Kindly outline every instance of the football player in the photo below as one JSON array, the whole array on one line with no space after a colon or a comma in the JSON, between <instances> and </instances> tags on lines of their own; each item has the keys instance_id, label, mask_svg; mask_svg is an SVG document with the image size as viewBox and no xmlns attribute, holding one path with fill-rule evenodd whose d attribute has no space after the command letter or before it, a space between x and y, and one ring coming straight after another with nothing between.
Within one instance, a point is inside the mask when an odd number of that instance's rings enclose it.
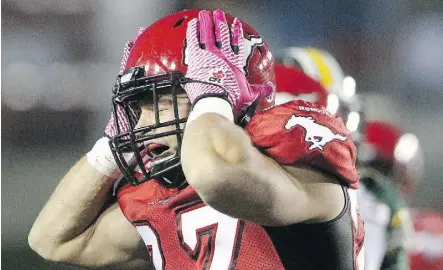
<instances>
[{"instance_id":1,"label":"football player","mask_svg":"<svg viewBox=\"0 0 443 270\"><path fill-rule=\"evenodd\" d=\"M374 170L375 164L364 159L359 147L358 155L361 159L358 159L361 185L358 193L359 199L360 211L365 222L366 237L365 244L366 269L407 269L408 261L405 250L410 229L410 222L407 209L403 199L399 195L396 188L386 176ZM364 113L361 102L355 92L355 81L349 76L345 77L343 71L335 58L323 50L312 48L293 47L285 49L281 56L281 61L287 68L276 68L277 85L279 85L278 79L282 76L278 73L288 72L289 68L294 67L300 69L323 86L327 91L327 100L325 105L322 100L316 101L333 113L342 117L345 121L347 128L351 131L355 144L364 147L368 145L367 140L372 141L373 135L372 124L368 123L368 129L364 128L365 122ZM286 84L295 85L294 81L290 80L293 76L287 76ZM381 141L384 133L377 133ZM282 91L289 92L286 86ZM383 147L379 147L382 152Z\"/></svg>"},{"instance_id":2,"label":"football player","mask_svg":"<svg viewBox=\"0 0 443 270\"><path fill-rule=\"evenodd\" d=\"M408 199L413 197L416 189L421 179L423 172L423 154L418 140L416 136L412 134L403 132L402 130L391 123L379 121L372 121L367 123L365 129L366 137L365 141L362 145L359 155L359 159L376 169L380 173L394 180L395 187ZM443 219L441 214L433 210L424 208L415 208L409 209L410 216L412 221L408 220L408 212L404 210L404 203L400 204L399 202L391 201L390 203L396 205L398 210L391 220L391 234L397 234L397 240L401 240L402 234L410 234L407 249L408 254L401 253L404 258L407 254L409 259L410 269L416 270L433 269L443 269ZM410 226L398 226L402 223L408 225L412 222ZM365 178L360 180L365 183Z\"/></svg>"},{"instance_id":3,"label":"football player","mask_svg":"<svg viewBox=\"0 0 443 270\"><path fill-rule=\"evenodd\" d=\"M368 121L365 126L365 139L359 150L359 161L372 168L372 173L388 177L383 185L390 186L390 192L387 188L385 193L377 192L378 196L382 198L389 195L387 192L394 193L401 193L405 199L409 199L413 197L417 186L422 176L423 170L423 156L419 141L415 135L408 133L404 133L401 129L390 123L382 121ZM414 230L415 221L411 217L410 212L404 201L393 201L384 199L390 206L391 210L384 215L390 214L389 225L387 233L392 234L392 239L388 244L388 248L395 246L402 242L405 237L408 241L402 246L406 247L400 250L396 249L392 249L391 254L392 254L407 260L408 256L407 251L410 249L414 250L418 239L415 235ZM372 219L378 218L373 222L381 222L383 219L381 215L371 215ZM375 205L368 205L368 209L375 209ZM381 189L373 184L372 189ZM389 265L389 259L382 262ZM369 180L361 179L362 183Z\"/></svg>"},{"instance_id":4,"label":"football player","mask_svg":"<svg viewBox=\"0 0 443 270\"><path fill-rule=\"evenodd\" d=\"M274 107L274 58L262 38L253 28L220 10L210 11L187 10L164 17L140 32L126 47L121 70L113 90L114 113L106 129L107 137L100 139L89 153L63 178L37 219L29 235L29 242L32 248L47 259L90 267L117 265L121 267L154 265L156 269L362 269L362 245L364 230L356 209L355 189L358 185L358 175L354 166L356 154L350 135L340 120L331 116L323 107L301 101L295 101ZM114 184L118 205L107 199Z\"/></svg>"}]
</instances>

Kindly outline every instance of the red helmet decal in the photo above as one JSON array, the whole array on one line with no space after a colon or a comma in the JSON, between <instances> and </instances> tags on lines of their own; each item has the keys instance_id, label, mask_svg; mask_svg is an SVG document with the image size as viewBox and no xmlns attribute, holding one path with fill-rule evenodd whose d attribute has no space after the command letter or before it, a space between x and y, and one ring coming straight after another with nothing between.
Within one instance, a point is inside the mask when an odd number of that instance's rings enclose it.
<instances>
[{"instance_id":1,"label":"red helmet decal","mask_svg":"<svg viewBox=\"0 0 443 270\"><path fill-rule=\"evenodd\" d=\"M251 36L244 38L244 50L243 67L246 74L248 74L248 69L249 61L252 56L254 52L254 48L257 46L263 46L264 43L262 37L258 36Z\"/></svg>"}]
</instances>

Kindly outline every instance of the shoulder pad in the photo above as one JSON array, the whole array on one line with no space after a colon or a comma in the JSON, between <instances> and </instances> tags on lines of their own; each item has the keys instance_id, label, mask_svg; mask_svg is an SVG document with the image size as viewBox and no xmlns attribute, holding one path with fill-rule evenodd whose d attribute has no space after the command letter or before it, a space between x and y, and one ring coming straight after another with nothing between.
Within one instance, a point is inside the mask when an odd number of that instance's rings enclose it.
<instances>
[{"instance_id":1,"label":"shoulder pad","mask_svg":"<svg viewBox=\"0 0 443 270\"><path fill-rule=\"evenodd\" d=\"M251 120L246 128L246 130L253 143L266 154L281 164L288 165L307 165L338 177L344 184L353 188L358 188L359 175L355 167L356 157L356 150L350 133L346 128L341 118L331 115L323 106L300 100L295 100L290 102L276 106L263 112L256 114Z\"/></svg>"}]
</instances>

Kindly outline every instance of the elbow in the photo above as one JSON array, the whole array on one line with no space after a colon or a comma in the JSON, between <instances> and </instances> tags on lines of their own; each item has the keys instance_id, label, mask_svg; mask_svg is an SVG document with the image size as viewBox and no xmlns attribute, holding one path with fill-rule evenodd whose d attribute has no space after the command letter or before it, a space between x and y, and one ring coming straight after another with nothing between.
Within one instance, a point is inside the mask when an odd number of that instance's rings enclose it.
<instances>
[{"instance_id":1,"label":"elbow","mask_svg":"<svg viewBox=\"0 0 443 270\"><path fill-rule=\"evenodd\" d=\"M219 164L215 163L208 159L204 159L206 160L200 162L200 164L190 167L186 170L184 170L187 182L190 184L199 195L202 200L209 204L217 198L217 194L222 188L223 183L219 173Z\"/></svg>"},{"instance_id":2,"label":"elbow","mask_svg":"<svg viewBox=\"0 0 443 270\"><path fill-rule=\"evenodd\" d=\"M75 254L68 252L61 252L63 243L50 239L52 238L43 232L39 231L33 227L28 235L28 243L29 247L41 257L46 260L53 262L71 264L75 264L74 259L76 256Z\"/></svg>"},{"instance_id":3,"label":"elbow","mask_svg":"<svg viewBox=\"0 0 443 270\"><path fill-rule=\"evenodd\" d=\"M57 249L55 244L50 242L47 238L36 232L34 228L33 228L29 234L28 237L28 244L30 248L40 256L46 260L55 262L58 261L55 257L55 250Z\"/></svg>"}]
</instances>

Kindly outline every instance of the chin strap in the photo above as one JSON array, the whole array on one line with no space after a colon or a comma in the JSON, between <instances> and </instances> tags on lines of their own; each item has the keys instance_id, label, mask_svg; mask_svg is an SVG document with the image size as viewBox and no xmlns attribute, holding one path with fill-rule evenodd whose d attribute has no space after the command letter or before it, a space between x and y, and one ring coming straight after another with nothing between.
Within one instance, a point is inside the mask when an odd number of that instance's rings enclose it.
<instances>
[{"instance_id":1,"label":"chin strap","mask_svg":"<svg viewBox=\"0 0 443 270\"><path fill-rule=\"evenodd\" d=\"M236 125L237 124L243 128L245 128L248 124L254 115L256 111L256 109L259 103L259 102L258 98L257 100L253 102L251 106L248 107L244 115L236 121Z\"/></svg>"}]
</instances>

